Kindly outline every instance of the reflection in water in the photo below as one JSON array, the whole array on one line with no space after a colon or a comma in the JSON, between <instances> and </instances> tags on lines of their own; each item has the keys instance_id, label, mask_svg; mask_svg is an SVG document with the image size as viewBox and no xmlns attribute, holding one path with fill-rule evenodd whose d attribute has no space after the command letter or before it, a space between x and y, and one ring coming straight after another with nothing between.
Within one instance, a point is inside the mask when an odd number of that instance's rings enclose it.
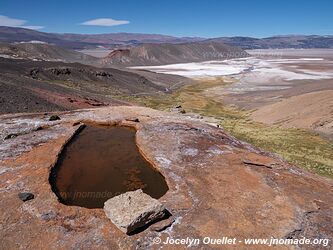
<instances>
[{"instance_id":1,"label":"reflection in water","mask_svg":"<svg viewBox=\"0 0 333 250\"><path fill-rule=\"evenodd\" d=\"M154 198L158 198L165 194L168 189L167 185L163 176L150 165L141 155L135 143L135 130L124 127L115 127L87 126L70 141L61 153L57 163L51 173L50 180L53 190L63 204L70 205L75 205L90 208L99 208L103 207L105 201L112 197L128 191L140 189Z\"/></svg>"}]
</instances>

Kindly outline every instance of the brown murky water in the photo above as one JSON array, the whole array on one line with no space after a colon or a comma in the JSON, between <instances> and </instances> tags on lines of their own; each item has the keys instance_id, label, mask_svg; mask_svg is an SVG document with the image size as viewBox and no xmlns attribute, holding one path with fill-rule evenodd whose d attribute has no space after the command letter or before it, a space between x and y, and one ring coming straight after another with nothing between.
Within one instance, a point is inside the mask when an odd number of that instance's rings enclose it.
<instances>
[{"instance_id":1,"label":"brown murky water","mask_svg":"<svg viewBox=\"0 0 333 250\"><path fill-rule=\"evenodd\" d=\"M63 204L70 205L75 205L90 208L99 208L103 207L105 201L112 197L128 191L132 191L140 188L146 193L155 198L159 198L167 192L168 188L164 177L149 164L141 155L135 143L135 130L130 128L120 127L86 126L83 130L78 133L66 146L62 152L57 163L51 172L50 181L53 190Z\"/></svg>"}]
</instances>

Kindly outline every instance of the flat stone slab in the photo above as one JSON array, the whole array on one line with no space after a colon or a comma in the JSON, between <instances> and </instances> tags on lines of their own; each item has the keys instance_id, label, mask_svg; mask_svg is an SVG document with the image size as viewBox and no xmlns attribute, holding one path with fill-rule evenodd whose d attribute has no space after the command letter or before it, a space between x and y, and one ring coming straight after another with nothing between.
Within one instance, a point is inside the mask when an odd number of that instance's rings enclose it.
<instances>
[{"instance_id":1,"label":"flat stone slab","mask_svg":"<svg viewBox=\"0 0 333 250\"><path fill-rule=\"evenodd\" d=\"M108 200L104 204L104 210L107 217L122 231L127 234L133 233L132 232L166 216L166 210L163 204L157 200L146 194L140 189L139 190L127 192L118 196L116 196Z\"/></svg>"}]
</instances>

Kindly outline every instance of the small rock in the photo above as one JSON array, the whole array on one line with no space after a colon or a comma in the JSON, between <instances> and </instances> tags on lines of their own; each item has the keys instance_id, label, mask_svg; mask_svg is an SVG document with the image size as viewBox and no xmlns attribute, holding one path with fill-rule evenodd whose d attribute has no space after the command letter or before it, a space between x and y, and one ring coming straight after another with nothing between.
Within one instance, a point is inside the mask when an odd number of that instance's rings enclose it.
<instances>
[{"instance_id":1,"label":"small rock","mask_svg":"<svg viewBox=\"0 0 333 250\"><path fill-rule=\"evenodd\" d=\"M34 199L34 194L27 192L22 192L24 193L19 193L18 195L19 199L20 199L24 202L29 200Z\"/></svg>"},{"instance_id":2,"label":"small rock","mask_svg":"<svg viewBox=\"0 0 333 250\"><path fill-rule=\"evenodd\" d=\"M182 108L182 106L180 105L179 105L174 108L180 109L178 108Z\"/></svg>"},{"instance_id":3,"label":"small rock","mask_svg":"<svg viewBox=\"0 0 333 250\"><path fill-rule=\"evenodd\" d=\"M4 140L11 139L17 137L17 134L8 134L4 139Z\"/></svg>"},{"instance_id":4,"label":"small rock","mask_svg":"<svg viewBox=\"0 0 333 250\"><path fill-rule=\"evenodd\" d=\"M49 121L53 121L60 120L60 117L57 115L52 115L49 119Z\"/></svg>"},{"instance_id":5,"label":"small rock","mask_svg":"<svg viewBox=\"0 0 333 250\"><path fill-rule=\"evenodd\" d=\"M57 213L56 213L52 211L47 211L49 212L42 213L41 216L42 219L48 221L56 218L57 217Z\"/></svg>"},{"instance_id":6,"label":"small rock","mask_svg":"<svg viewBox=\"0 0 333 250\"><path fill-rule=\"evenodd\" d=\"M144 193L141 189L137 189L139 190L127 192L118 196L116 196L108 200L104 204L104 211L107 217L122 231L127 234L129 234L136 230L148 225L156 221L165 217L168 213L164 206L157 200Z\"/></svg>"},{"instance_id":7,"label":"small rock","mask_svg":"<svg viewBox=\"0 0 333 250\"><path fill-rule=\"evenodd\" d=\"M30 72L30 76L34 79L38 79L39 69L32 69Z\"/></svg>"},{"instance_id":8,"label":"small rock","mask_svg":"<svg viewBox=\"0 0 333 250\"><path fill-rule=\"evenodd\" d=\"M179 112L182 114L185 114L187 112L183 109L182 108Z\"/></svg>"}]
</instances>

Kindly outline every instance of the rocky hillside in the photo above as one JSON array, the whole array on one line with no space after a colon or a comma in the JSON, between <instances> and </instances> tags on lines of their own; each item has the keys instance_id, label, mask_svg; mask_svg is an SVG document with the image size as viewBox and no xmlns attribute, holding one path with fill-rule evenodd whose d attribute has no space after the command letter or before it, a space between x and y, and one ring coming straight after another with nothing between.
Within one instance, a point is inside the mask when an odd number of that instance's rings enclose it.
<instances>
[{"instance_id":1,"label":"rocky hillside","mask_svg":"<svg viewBox=\"0 0 333 250\"><path fill-rule=\"evenodd\" d=\"M110 64L117 65L156 65L182 63L215 60L219 60L231 58L235 58L249 56L246 52L241 49L218 42L192 42L194 43L172 44L145 44L127 49L117 50L112 51L109 55L101 60L102 65L106 65Z\"/></svg>"},{"instance_id":2,"label":"rocky hillside","mask_svg":"<svg viewBox=\"0 0 333 250\"><path fill-rule=\"evenodd\" d=\"M50 121L51 114L8 115L0 116L0 149L1 153L0 166L0 193L1 249L74 249L179 249L178 245L163 245L168 236L172 239L201 239L195 249L220 249L218 245L202 243L203 238L220 239L224 237L237 238L236 242L230 247L237 249L250 249L244 242L247 238L272 239L315 239L326 240L327 245L300 245L299 249L330 249L332 236L333 206L332 181L307 172L289 164L273 155L264 152L250 145L237 140L225 133L223 129L186 116L167 113L140 107L109 107L97 109L58 113L57 121ZM164 177L170 189L159 200L172 215L169 219L153 224L136 234L129 236L118 229L101 209L89 209L78 206L68 206L61 203L51 189L49 180L51 170L57 161L61 151L72 136L77 133L84 122L99 124L113 124L136 127L136 144L144 156ZM296 245L279 245L277 249L298 249ZM251 249L268 249L267 245L254 245ZM121 211L124 217L130 216ZM179 246L185 248L189 243ZM104 140L97 136L95 140Z\"/></svg>"},{"instance_id":3,"label":"rocky hillside","mask_svg":"<svg viewBox=\"0 0 333 250\"><path fill-rule=\"evenodd\" d=\"M52 45L39 43L28 43L10 44L2 43L0 46L0 56L4 57L20 59L40 60L49 61L55 61L76 62L80 62L88 64L92 64L97 62L97 59L91 56L82 53Z\"/></svg>"},{"instance_id":4,"label":"rocky hillside","mask_svg":"<svg viewBox=\"0 0 333 250\"><path fill-rule=\"evenodd\" d=\"M0 58L0 113L33 112L39 111L39 112L55 110L67 110L108 105L117 105L122 102L115 100L124 95L129 96L143 94L149 95L168 91L172 85L178 84L181 86L186 80L182 77L146 72L142 75L134 72L126 71L110 68L101 68L75 63L71 63L27 60L4 58Z\"/></svg>"}]
</instances>

